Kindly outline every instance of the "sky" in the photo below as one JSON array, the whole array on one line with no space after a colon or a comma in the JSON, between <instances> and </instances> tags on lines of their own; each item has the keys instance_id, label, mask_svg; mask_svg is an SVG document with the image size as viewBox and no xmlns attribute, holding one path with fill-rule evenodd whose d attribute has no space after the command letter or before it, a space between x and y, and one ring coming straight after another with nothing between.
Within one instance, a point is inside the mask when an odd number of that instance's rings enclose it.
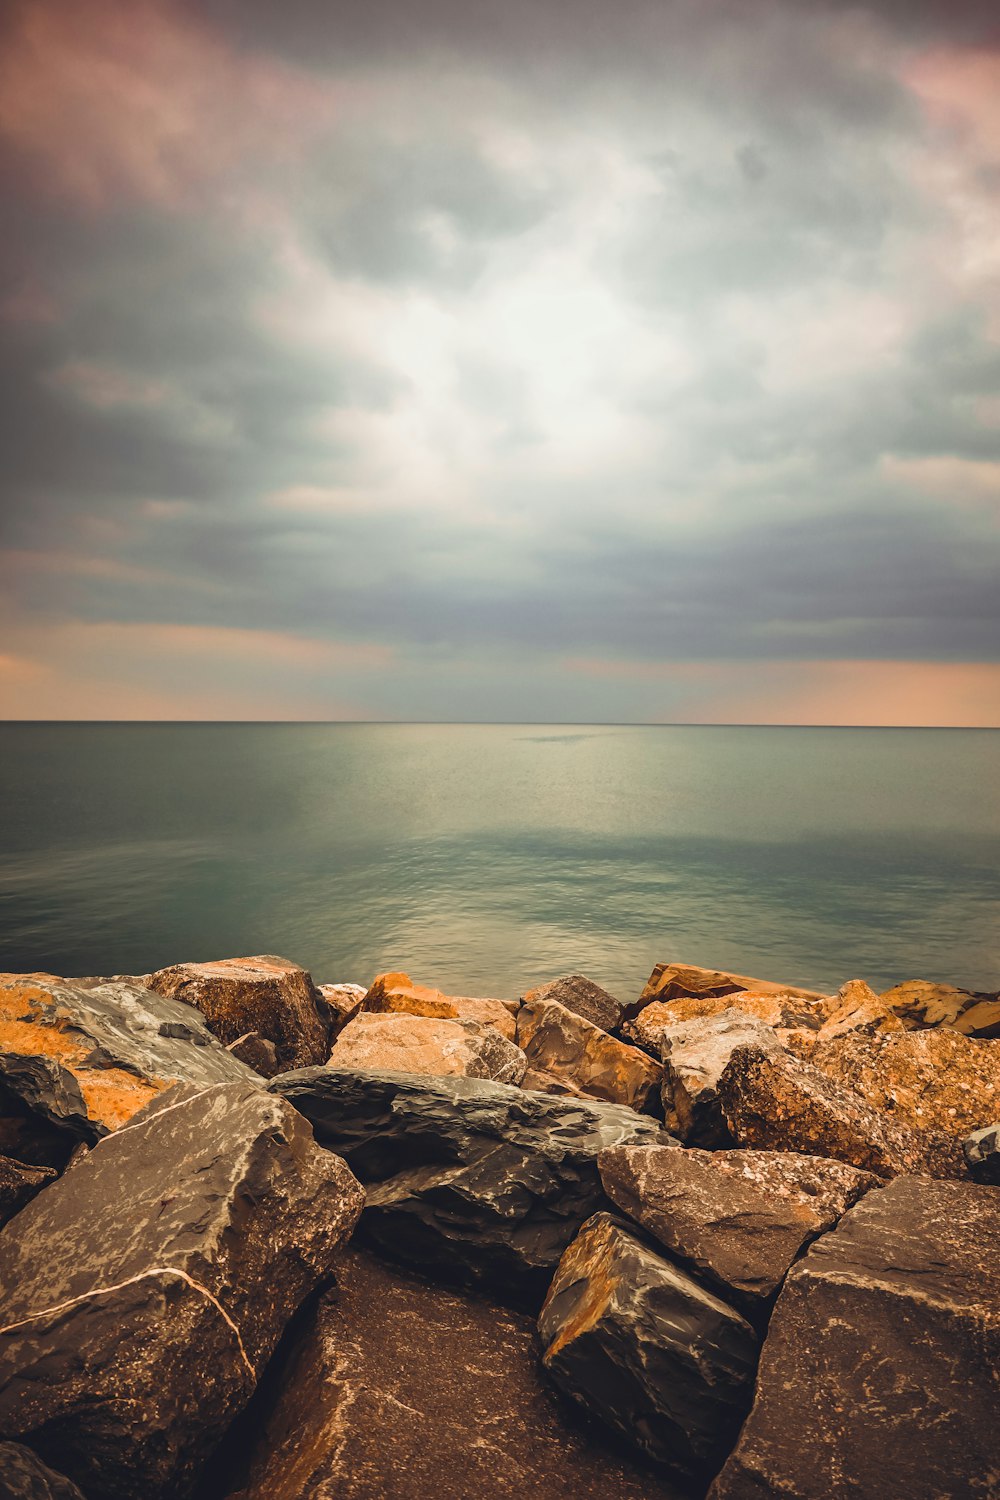
<instances>
[{"instance_id":1,"label":"sky","mask_svg":"<svg viewBox=\"0 0 1000 1500\"><path fill-rule=\"evenodd\" d=\"M502 0L6 0L0 22L0 188L7 209L0 253L0 715L10 718L481 720L1000 726L1000 17L993 0Z\"/></svg>"}]
</instances>

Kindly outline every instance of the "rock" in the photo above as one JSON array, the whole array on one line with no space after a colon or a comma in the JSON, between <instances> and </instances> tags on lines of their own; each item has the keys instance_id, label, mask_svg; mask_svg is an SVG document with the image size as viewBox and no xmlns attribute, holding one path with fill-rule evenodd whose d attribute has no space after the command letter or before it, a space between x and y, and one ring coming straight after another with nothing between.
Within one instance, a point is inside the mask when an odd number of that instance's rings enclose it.
<instances>
[{"instance_id":1,"label":"rock","mask_svg":"<svg viewBox=\"0 0 1000 1500\"><path fill-rule=\"evenodd\" d=\"M0 983L0 1149L28 1163L62 1166L78 1139L93 1142L123 1123L164 1089L179 1081L200 1085L251 1080L254 1076L210 1034L198 1013L189 1006L153 993L134 980L66 980L43 974L3 974Z\"/></svg>"},{"instance_id":2,"label":"rock","mask_svg":"<svg viewBox=\"0 0 1000 1500\"><path fill-rule=\"evenodd\" d=\"M971 1176L978 1182L996 1185L1000 1185L1000 1123L973 1132L963 1142L963 1154Z\"/></svg>"},{"instance_id":3,"label":"rock","mask_svg":"<svg viewBox=\"0 0 1000 1500\"><path fill-rule=\"evenodd\" d=\"M45 1186L56 1179L58 1174L52 1169L26 1164L0 1154L0 1225L5 1224Z\"/></svg>"},{"instance_id":4,"label":"rock","mask_svg":"<svg viewBox=\"0 0 1000 1500\"><path fill-rule=\"evenodd\" d=\"M766 1055L780 1055L780 1045L771 1029L763 1023L734 1009L727 1009L712 1017L698 1018L659 1033L664 1067L662 1101L667 1129L688 1145L714 1148L734 1144L718 1092L719 1082L735 1050L752 1044Z\"/></svg>"},{"instance_id":5,"label":"rock","mask_svg":"<svg viewBox=\"0 0 1000 1500\"><path fill-rule=\"evenodd\" d=\"M246 1401L289 1319L316 1282L328 1274L360 1211L364 1195L343 1162L315 1144L306 1122L281 1099L244 1083L200 1088L180 1085L105 1139L18 1214L0 1235L0 1285L4 1290L0 1348L0 1436L28 1439L44 1459L81 1485L90 1500L168 1500L186 1495L201 1464Z\"/></svg>"},{"instance_id":6,"label":"rock","mask_svg":"<svg viewBox=\"0 0 1000 1500\"><path fill-rule=\"evenodd\" d=\"M319 985L318 990L329 1011L332 1038L350 1021L358 1014L362 1007L367 992L365 986L349 983Z\"/></svg>"},{"instance_id":7,"label":"rock","mask_svg":"<svg viewBox=\"0 0 1000 1500\"><path fill-rule=\"evenodd\" d=\"M1000 1194L988 1187L905 1176L869 1194L843 1217L837 1229L818 1240L790 1273L776 1305L760 1365L756 1400L734 1453L711 1491L713 1500L762 1500L773 1495L799 1500L941 1500L945 1497L996 1498L1000 1481L1000 1426L997 1422L1000 1360L1000 1272L995 1251L1000 1231Z\"/></svg>"},{"instance_id":8,"label":"rock","mask_svg":"<svg viewBox=\"0 0 1000 1500\"><path fill-rule=\"evenodd\" d=\"M543 1368L561 1388L648 1456L687 1484L703 1484L716 1472L727 1455L752 1398L758 1344L753 1329L733 1309L647 1247L644 1241L605 1212L589 1219L561 1259L539 1318Z\"/></svg>"},{"instance_id":9,"label":"rock","mask_svg":"<svg viewBox=\"0 0 1000 1500\"><path fill-rule=\"evenodd\" d=\"M210 1493L234 1500L387 1500L527 1500L676 1500L673 1488L618 1453L555 1392L538 1370L534 1320L484 1299L425 1284L353 1247L343 1256L335 1289L323 1297L265 1379L255 1401L220 1455L219 1480Z\"/></svg>"},{"instance_id":10,"label":"rock","mask_svg":"<svg viewBox=\"0 0 1000 1500\"><path fill-rule=\"evenodd\" d=\"M17 1443L0 1442L0 1500L86 1500L79 1488L63 1476L56 1473L45 1465L32 1450Z\"/></svg>"},{"instance_id":11,"label":"rock","mask_svg":"<svg viewBox=\"0 0 1000 1500\"><path fill-rule=\"evenodd\" d=\"M662 1067L640 1050L619 1041L554 1000L524 1000L517 1017L517 1040L533 1070L567 1080L582 1095L628 1105L640 1111L655 1107L663 1072Z\"/></svg>"},{"instance_id":12,"label":"rock","mask_svg":"<svg viewBox=\"0 0 1000 1500\"><path fill-rule=\"evenodd\" d=\"M910 980L897 985L882 993L881 1000L910 1030L949 1026L967 1035L983 1038L1000 1038L1000 993L971 992L949 985L920 980Z\"/></svg>"},{"instance_id":13,"label":"rock","mask_svg":"<svg viewBox=\"0 0 1000 1500\"><path fill-rule=\"evenodd\" d=\"M531 1003L541 1000L552 1000L608 1033L615 1031L621 1023L623 1006L614 996L592 981L581 975L572 975L556 979L530 989L524 996L524 1002Z\"/></svg>"},{"instance_id":14,"label":"rock","mask_svg":"<svg viewBox=\"0 0 1000 1500\"><path fill-rule=\"evenodd\" d=\"M508 1005L498 999L448 996L433 988L414 984L405 973L388 973L377 976L364 998L363 1010L377 1013L394 1012L445 1019L465 1019L492 1025L511 1042L515 1041L515 1023Z\"/></svg>"},{"instance_id":15,"label":"rock","mask_svg":"<svg viewBox=\"0 0 1000 1500\"><path fill-rule=\"evenodd\" d=\"M361 1228L367 1239L395 1258L453 1280L488 1286L506 1299L537 1306L559 1257L585 1218L605 1203L597 1168L597 1153L606 1146L665 1140L656 1122L619 1105L561 1099L479 1079L409 1076L398 1073L352 1073L325 1067L282 1076L270 1084L312 1122L319 1141L342 1155L369 1191Z\"/></svg>"},{"instance_id":16,"label":"rock","mask_svg":"<svg viewBox=\"0 0 1000 1500\"><path fill-rule=\"evenodd\" d=\"M803 1153L842 1161L884 1178L915 1171L937 1176L965 1176L958 1144L937 1132L914 1132L877 1109L850 1088L783 1051L769 1054L761 1047L749 1046L736 1049L718 1082L718 1099L733 1139L741 1146Z\"/></svg>"},{"instance_id":17,"label":"rock","mask_svg":"<svg viewBox=\"0 0 1000 1500\"><path fill-rule=\"evenodd\" d=\"M163 969L149 976L148 984L156 993L183 1001L203 1013L210 1030L225 1043L232 1043L250 1031L270 1040L277 1049L279 1071L322 1063L328 1057L330 1025L324 1002L306 969L273 954L200 963L186 963Z\"/></svg>"},{"instance_id":18,"label":"rock","mask_svg":"<svg viewBox=\"0 0 1000 1500\"><path fill-rule=\"evenodd\" d=\"M344 1028L331 1050L330 1067L368 1071L396 1070L411 1074L484 1078L511 1084L521 1083L527 1065L523 1052L491 1026L468 1020L448 1020L408 1014L373 1014L364 1011Z\"/></svg>"},{"instance_id":19,"label":"rock","mask_svg":"<svg viewBox=\"0 0 1000 1500\"><path fill-rule=\"evenodd\" d=\"M588 1097L567 1080L538 1069L528 1068L521 1082L521 1087L526 1090L552 1094L565 1097L582 1098Z\"/></svg>"},{"instance_id":20,"label":"rock","mask_svg":"<svg viewBox=\"0 0 1000 1500\"><path fill-rule=\"evenodd\" d=\"M675 963L661 963L656 965L636 1004L626 1008L625 1019L632 1019L652 1000L668 1001L679 998L721 996L743 992L789 996L823 1003L829 998L818 992L781 983L756 979L743 975Z\"/></svg>"},{"instance_id":21,"label":"rock","mask_svg":"<svg viewBox=\"0 0 1000 1500\"><path fill-rule=\"evenodd\" d=\"M263 1077L268 1078L273 1077L279 1071L277 1049L273 1042L257 1033L251 1032L228 1044L226 1050L232 1055Z\"/></svg>"},{"instance_id":22,"label":"rock","mask_svg":"<svg viewBox=\"0 0 1000 1500\"><path fill-rule=\"evenodd\" d=\"M792 1153L744 1150L710 1152L666 1146L620 1146L603 1151L598 1159L603 1186L612 1202L646 1229L677 1259L758 1322L765 1316L791 1264L810 1241L835 1225L844 1212L880 1179L840 1162Z\"/></svg>"},{"instance_id":23,"label":"rock","mask_svg":"<svg viewBox=\"0 0 1000 1500\"><path fill-rule=\"evenodd\" d=\"M815 1002L783 994L763 994L751 992L737 992L719 996L691 997L662 1002L654 1000L621 1029L625 1038L659 1056L663 1034L682 1023L699 1018L709 1018L730 1010L736 1010L749 1017L759 1020L775 1030L778 1040L784 1042L790 1034L814 1035L823 1024L825 1013Z\"/></svg>"},{"instance_id":24,"label":"rock","mask_svg":"<svg viewBox=\"0 0 1000 1500\"><path fill-rule=\"evenodd\" d=\"M883 1000L861 979L853 979L843 985L834 1000L830 1015L818 1032L816 1040L825 1041L857 1033L870 1037L886 1032L903 1031L903 1023L885 1004Z\"/></svg>"}]
</instances>

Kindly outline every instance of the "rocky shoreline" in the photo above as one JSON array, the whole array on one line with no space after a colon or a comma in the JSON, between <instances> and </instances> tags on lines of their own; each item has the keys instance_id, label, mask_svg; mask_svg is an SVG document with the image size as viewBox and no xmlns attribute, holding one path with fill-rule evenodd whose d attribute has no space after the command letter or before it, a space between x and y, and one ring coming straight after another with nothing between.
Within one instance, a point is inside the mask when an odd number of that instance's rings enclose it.
<instances>
[{"instance_id":1,"label":"rocky shoreline","mask_svg":"<svg viewBox=\"0 0 1000 1500\"><path fill-rule=\"evenodd\" d=\"M410 1500L497 1496L842 1500L1000 1497L1000 1269L1000 997L914 980L877 995L859 979L832 995L673 962L657 965L640 997L628 1006L578 974L545 983L515 999L451 996L391 973L368 984L318 984L296 963L269 956L177 965L148 975L93 979L0 975L0 1500Z\"/></svg>"}]
</instances>

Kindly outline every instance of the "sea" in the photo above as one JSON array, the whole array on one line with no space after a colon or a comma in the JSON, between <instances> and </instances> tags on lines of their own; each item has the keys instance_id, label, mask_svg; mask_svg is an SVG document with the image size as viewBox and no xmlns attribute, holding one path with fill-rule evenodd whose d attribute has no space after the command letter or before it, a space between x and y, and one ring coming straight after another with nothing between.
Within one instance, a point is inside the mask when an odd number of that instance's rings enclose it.
<instances>
[{"instance_id":1,"label":"sea","mask_svg":"<svg viewBox=\"0 0 1000 1500\"><path fill-rule=\"evenodd\" d=\"M8 723L0 726L0 968L71 975L138 974L180 961L274 952L307 966L317 982L368 982L379 971L396 970L452 993L510 998L558 974L584 973L627 1002L636 997L657 961L682 961L830 991L857 976L879 989L918 976L983 991L1000 989L1000 730L473 724Z\"/></svg>"}]
</instances>

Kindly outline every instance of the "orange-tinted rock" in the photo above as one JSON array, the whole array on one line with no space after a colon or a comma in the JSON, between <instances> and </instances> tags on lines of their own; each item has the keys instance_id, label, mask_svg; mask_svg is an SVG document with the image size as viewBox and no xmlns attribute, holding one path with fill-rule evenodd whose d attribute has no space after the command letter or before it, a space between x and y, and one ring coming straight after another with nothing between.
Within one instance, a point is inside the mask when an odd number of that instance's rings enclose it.
<instances>
[{"instance_id":1,"label":"orange-tinted rock","mask_svg":"<svg viewBox=\"0 0 1000 1500\"><path fill-rule=\"evenodd\" d=\"M853 1034L861 1034L868 1037L881 1033L903 1031L903 1023L886 1005L884 1001L863 980L853 979L844 984L834 999L830 1014L817 1034L818 1042Z\"/></svg>"},{"instance_id":2,"label":"orange-tinted rock","mask_svg":"<svg viewBox=\"0 0 1000 1500\"><path fill-rule=\"evenodd\" d=\"M173 997L197 1008L204 1016L211 1031L227 1044L252 1031L274 1043L277 1050L279 1072L325 1062L329 1049L329 1026L323 1014L323 1003L307 971L285 959L270 955L175 965L150 975L148 986L161 995Z\"/></svg>"},{"instance_id":3,"label":"orange-tinted rock","mask_svg":"<svg viewBox=\"0 0 1000 1500\"><path fill-rule=\"evenodd\" d=\"M608 1033L615 1031L620 1024L623 1007L617 999L597 984L581 975L571 975L556 979L530 989L523 997L525 1002L530 1003L539 1000L554 1000Z\"/></svg>"},{"instance_id":4,"label":"orange-tinted rock","mask_svg":"<svg viewBox=\"0 0 1000 1500\"><path fill-rule=\"evenodd\" d=\"M367 991L364 986L348 983L319 985L318 989L329 1010L331 1026L331 1037L336 1035L350 1021L358 1014L363 1005Z\"/></svg>"},{"instance_id":5,"label":"orange-tinted rock","mask_svg":"<svg viewBox=\"0 0 1000 1500\"><path fill-rule=\"evenodd\" d=\"M492 1026L469 1020L437 1018L411 1014L362 1012L339 1033L329 1060L330 1068L380 1072L393 1071L422 1075L479 1078L519 1085L526 1068L524 1054Z\"/></svg>"},{"instance_id":6,"label":"orange-tinted rock","mask_svg":"<svg viewBox=\"0 0 1000 1500\"><path fill-rule=\"evenodd\" d=\"M521 1087L526 1090L552 1094L560 1096L582 1098L587 1097L567 1080L541 1070L528 1067L521 1082Z\"/></svg>"},{"instance_id":7,"label":"orange-tinted rock","mask_svg":"<svg viewBox=\"0 0 1000 1500\"><path fill-rule=\"evenodd\" d=\"M922 980L909 980L882 993L881 1000L910 1030L949 1026L966 1035L988 1038L1000 1038L1000 994L968 991L949 985Z\"/></svg>"},{"instance_id":8,"label":"orange-tinted rock","mask_svg":"<svg viewBox=\"0 0 1000 1500\"><path fill-rule=\"evenodd\" d=\"M718 1015L729 1010L736 1010L771 1027L783 1043L789 1034L803 1033L807 1037L814 1035L825 1021L826 1009L821 1003L782 993L738 992L717 996L693 997L651 1002L622 1028L623 1037L659 1056L664 1033L684 1022Z\"/></svg>"},{"instance_id":9,"label":"orange-tinted rock","mask_svg":"<svg viewBox=\"0 0 1000 1500\"><path fill-rule=\"evenodd\" d=\"M666 1129L689 1145L716 1148L732 1144L732 1137L719 1095L719 1082L734 1053L739 1049L751 1045L768 1054L781 1052L780 1045L773 1031L755 1017L731 1008L710 1017L700 1017L664 1030L660 1037L663 1072L662 1099Z\"/></svg>"},{"instance_id":10,"label":"orange-tinted rock","mask_svg":"<svg viewBox=\"0 0 1000 1500\"><path fill-rule=\"evenodd\" d=\"M364 998L362 1010L377 1013L395 1012L444 1019L465 1019L494 1026L510 1041L515 1041L515 1023L508 1005L500 999L449 996L433 988L415 984L403 972L378 975Z\"/></svg>"},{"instance_id":11,"label":"orange-tinted rock","mask_svg":"<svg viewBox=\"0 0 1000 1500\"><path fill-rule=\"evenodd\" d=\"M640 1050L622 1043L557 1002L543 999L524 1003L519 1010L517 1021L517 1038L531 1069L566 1081L583 1096L629 1105L641 1112L655 1103L663 1072L661 1065Z\"/></svg>"},{"instance_id":12,"label":"orange-tinted rock","mask_svg":"<svg viewBox=\"0 0 1000 1500\"><path fill-rule=\"evenodd\" d=\"M782 983L758 979L725 971L718 971L684 964L664 962L656 965L635 1006L627 1008L626 1017L631 1018L652 1000L665 1001L682 998L717 996L746 992L758 994L778 994L822 1002L828 998L819 992Z\"/></svg>"}]
</instances>

